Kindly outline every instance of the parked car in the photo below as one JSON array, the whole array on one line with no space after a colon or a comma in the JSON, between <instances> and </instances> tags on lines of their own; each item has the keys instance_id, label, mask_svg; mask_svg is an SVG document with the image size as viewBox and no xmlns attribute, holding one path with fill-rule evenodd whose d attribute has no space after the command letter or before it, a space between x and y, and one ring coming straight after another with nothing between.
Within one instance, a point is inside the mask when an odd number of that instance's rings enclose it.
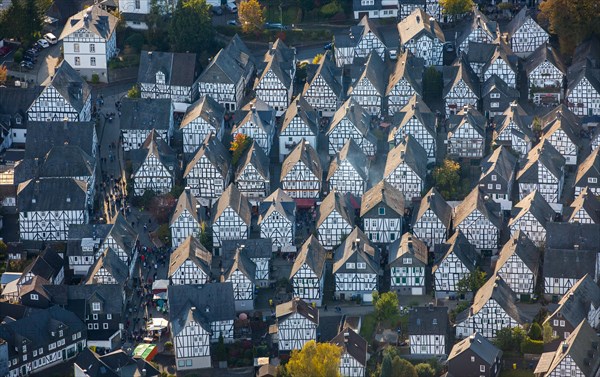
<instances>
[{"instance_id":1,"label":"parked car","mask_svg":"<svg viewBox=\"0 0 600 377\"><path fill-rule=\"evenodd\" d=\"M288 27L280 23L270 23L268 22L264 24L265 29L271 29L284 30Z\"/></svg>"},{"instance_id":2,"label":"parked car","mask_svg":"<svg viewBox=\"0 0 600 377\"><path fill-rule=\"evenodd\" d=\"M58 40L56 36L55 35L51 33L48 33L43 36L43 38L52 45L57 44Z\"/></svg>"},{"instance_id":3,"label":"parked car","mask_svg":"<svg viewBox=\"0 0 600 377\"><path fill-rule=\"evenodd\" d=\"M44 39L41 39L37 41L37 43L40 47L45 48L51 47L50 46L49 42Z\"/></svg>"},{"instance_id":4,"label":"parked car","mask_svg":"<svg viewBox=\"0 0 600 377\"><path fill-rule=\"evenodd\" d=\"M36 53L39 52L42 48L41 46L36 43L34 43L29 50L32 50L36 52Z\"/></svg>"},{"instance_id":5,"label":"parked car","mask_svg":"<svg viewBox=\"0 0 600 377\"><path fill-rule=\"evenodd\" d=\"M34 66L32 62L25 60L20 63L20 65L21 67L26 69L29 70L33 69Z\"/></svg>"},{"instance_id":6,"label":"parked car","mask_svg":"<svg viewBox=\"0 0 600 377\"><path fill-rule=\"evenodd\" d=\"M223 11L221 7L219 6L212 6L212 12L216 15L222 15L223 13Z\"/></svg>"},{"instance_id":7,"label":"parked car","mask_svg":"<svg viewBox=\"0 0 600 377\"><path fill-rule=\"evenodd\" d=\"M22 59L33 63L37 62L37 57L33 55L29 54L24 54Z\"/></svg>"},{"instance_id":8,"label":"parked car","mask_svg":"<svg viewBox=\"0 0 600 377\"><path fill-rule=\"evenodd\" d=\"M227 5L227 9L232 13L237 13L237 7L235 2L233 1L228 1L226 7Z\"/></svg>"}]
</instances>

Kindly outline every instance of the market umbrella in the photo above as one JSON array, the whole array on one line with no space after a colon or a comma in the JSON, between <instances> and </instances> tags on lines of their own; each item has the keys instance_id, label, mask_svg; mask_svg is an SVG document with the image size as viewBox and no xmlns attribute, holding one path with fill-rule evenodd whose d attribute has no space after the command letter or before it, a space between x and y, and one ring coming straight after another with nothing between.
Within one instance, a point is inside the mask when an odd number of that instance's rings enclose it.
<instances>
[{"instance_id":1,"label":"market umbrella","mask_svg":"<svg viewBox=\"0 0 600 377\"><path fill-rule=\"evenodd\" d=\"M151 361L158 352L158 348L155 344L151 344L141 343L135 348L133 353L134 357L142 358L143 359L147 361Z\"/></svg>"}]
</instances>

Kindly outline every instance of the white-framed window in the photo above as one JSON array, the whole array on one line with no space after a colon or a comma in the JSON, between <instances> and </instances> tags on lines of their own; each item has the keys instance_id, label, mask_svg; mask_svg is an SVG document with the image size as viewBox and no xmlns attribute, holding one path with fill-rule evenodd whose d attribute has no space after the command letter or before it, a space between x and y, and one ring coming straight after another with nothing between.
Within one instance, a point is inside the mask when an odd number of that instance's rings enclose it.
<instances>
[{"instance_id":1,"label":"white-framed window","mask_svg":"<svg viewBox=\"0 0 600 377\"><path fill-rule=\"evenodd\" d=\"M480 372L485 372L485 365L480 365Z\"/></svg>"},{"instance_id":2,"label":"white-framed window","mask_svg":"<svg viewBox=\"0 0 600 377\"><path fill-rule=\"evenodd\" d=\"M588 183L597 183L598 181L597 177L588 177Z\"/></svg>"},{"instance_id":3,"label":"white-framed window","mask_svg":"<svg viewBox=\"0 0 600 377\"><path fill-rule=\"evenodd\" d=\"M90 65L92 66L96 66L96 57L90 57Z\"/></svg>"},{"instance_id":4,"label":"white-framed window","mask_svg":"<svg viewBox=\"0 0 600 377\"><path fill-rule=\"evenodd\" d=\"M91 43L90 45L89 43L89 52L91 53L95 53L95 44Z\"/></svg>"},{"instance_id":5,"label":"white-framed window","mask_svg":"<svg viewBox=\"0 0 600 377\"><path fill-rule=\"evenodd\" d=\"M380 207L379 210L379 215L385 215L385 207Z\"/></svg>"},{"instance_id":6,"label":"white-framed window","mask_svg":"<svg viewBox=\"0 0 600 377\"><path fill-rule=\"evenodd\" d=\"M95 311L99 311L101 310L101 306L99 302L93 302L92 305L92 310Z\"/></svg>"},{"instance_id":7,"label":"white-framed window","mask_svg":"<svg viewBox=\"0 0 600 377\"><path fill-rule=\"evenodd\" d=\"M103 323L103 329L108 329L108 323Z\"/></svg>"},{"instance_id":8,"label":"white-framed window","mask_svg":"<svg viewBox=\"0 0 600 377\"><path fill-rule=\"evenodd\" d=\"M491 108L499 108L499 102L491 102L490 105Z\"/></svg>"},{"instance_id":9,"label":"white-framed window","mask_svg":"<svg viewBox=\"0 0 600 377\"><path fill-rule=\"evenodd\" d=\"M80 48L79 43L74 43L73 48L74 52L80 52Z\"/></svg>"},{"instance_id":10,"label":"white-framed window","mask_svg":"<svg viewBox=\"0 0 600 377\"><path fill-rule=\"evenodd\" d=\"M81 64L80 61L80 57L75 57L74 59L74 63L77 67L78 66Z\"/></svg>"},{"instance_id":11,"label":"white-framed window","mask_svg":"<svg viewBox=\"0 0 600 377\"><path fill-rule=\"evenodd\" d=\"M30 296L31 300L35 300L35 301L39 300L39 295L34 293L30 294Z\"/></svg>"},{"instance_id":12,"label":"white-framed window","mask_svg":"<svg viewBox=\"0 0 600 377\"><path fill-rule=\"evenodd\" d=\"M498 93L491 93L490 96L491 98L496 99L500 98L500 94Z\"/></svg>"},{"instance_id":13,"label":"white-framed window","mask_svg":"<svg viewBox=\"0 0 600 377\"><path fill-rule=\"evenodd\" d=\"M107 320L112 320L112 314L107 314Z\"/></svg>"}]
</instances>

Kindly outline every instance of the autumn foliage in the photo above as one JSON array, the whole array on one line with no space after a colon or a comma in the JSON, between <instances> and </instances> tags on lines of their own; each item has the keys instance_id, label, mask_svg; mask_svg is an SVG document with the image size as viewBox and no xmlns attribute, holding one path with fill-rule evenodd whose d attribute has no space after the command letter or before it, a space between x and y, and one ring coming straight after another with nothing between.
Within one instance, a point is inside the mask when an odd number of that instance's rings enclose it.
<instances>
[{"instance_id":1,"label":"autumn foliage","mask_svg":"<svg viewBox=\"0 0 600 377\"><path fill-rule=\"evenodd\" d=\"M342 350L339 346L329 343L318 343L312 340L305 344L301 351L293 350L289 360L285 367L285 373L291 377L304 377L308 376L315 377L335 377L340 376L339 367Z\"/></svg>"},{"instance_id":2,"label":"autumn foliage","mask_svg":"<svg viewBox=\"0 0 600 377\"><path fill-rule=\"evenodd\" d=\"M250 145L252 143L252 139L246 135L240 133L235 135L230 147L230 151L232 152L232 163L235 165L244 152Z\"/></svg>"},{"instance_id":3,"label":"autumn foliage","mask_svg":"<svg viewBox=\"0 0 600 377\"><path fill-rule=\"evenodd\" d=\"M245 33L256 33L260 32L263 28L265 22L264 9L257 0L244 0L239 4L238 15L242 30Z\"/></svg>"}]
</instances>

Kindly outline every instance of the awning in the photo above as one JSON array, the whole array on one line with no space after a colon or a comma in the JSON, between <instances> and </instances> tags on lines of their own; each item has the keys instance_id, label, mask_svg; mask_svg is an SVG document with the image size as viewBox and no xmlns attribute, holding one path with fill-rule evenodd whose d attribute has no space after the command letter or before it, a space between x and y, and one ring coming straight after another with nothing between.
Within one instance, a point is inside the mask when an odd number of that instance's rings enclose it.
<instances>
[{"instance_id":1,"label":"awning","mask_svg":"<svg viewBox=\"0 0 600 377\"><path fill-rule=\"evenodd\" d=\"M165 279L161 279L163 280L156 280L152 285L152 292L156 294L159 293L168 291L167 290L169 285L169 281Z\"/></svg>"},{"instance_id":2,"label":"awning","mask_svg":"<svg viewBox=\"0 0 600 377\"><path fill-rule=\"evenodd\" d=\"M150 361L155 357L158 352L158 348L155 344L151 344L141 343L135 348L133 353L134 357L136 357L140 358L149 362Z\"/></svg>"},{"instance_id":3,"label":"awning","mask_svg":"<svg viewBox=\"0 0 600 377\"><path fill-rule=\"evenodd\" d=\"M166 319L162 318L153 318L152 321L147 323L146 329L149 331L162 331L166 329L169 323Z\"/></svg>"},{"instance_id":4,"label":"awning","mask_svg":"<svg viewBox=\"0 0 600 377\"><path fill-rule=\"evenodd\" d=\"M295 201L298 208L310 208L314 206L316 202L316 199L306 198L296 198Z\"/></svg>"}]
</instances>

